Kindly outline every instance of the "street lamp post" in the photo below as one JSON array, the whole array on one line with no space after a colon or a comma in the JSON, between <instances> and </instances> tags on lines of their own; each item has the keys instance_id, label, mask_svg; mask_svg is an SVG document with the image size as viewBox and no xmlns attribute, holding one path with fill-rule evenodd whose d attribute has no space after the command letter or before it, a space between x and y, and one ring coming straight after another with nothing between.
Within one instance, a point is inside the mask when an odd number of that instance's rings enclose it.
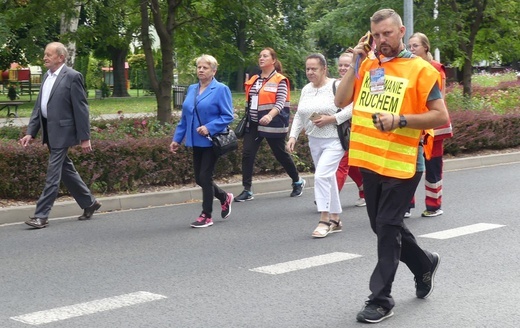
<instances>
[{"instance_id":1,"label":"street lamp post","mask_svg":"<svg viewBox=\"0 0 520 328\"><path fill-rule=\"evenodd\" d=\"M413 33L414 28L413 19L413 0L404 0L404 22L403 22L406 28L405 35L405 41L404 39L405 44L414 32Z\"/></svg>"}]
</instances>

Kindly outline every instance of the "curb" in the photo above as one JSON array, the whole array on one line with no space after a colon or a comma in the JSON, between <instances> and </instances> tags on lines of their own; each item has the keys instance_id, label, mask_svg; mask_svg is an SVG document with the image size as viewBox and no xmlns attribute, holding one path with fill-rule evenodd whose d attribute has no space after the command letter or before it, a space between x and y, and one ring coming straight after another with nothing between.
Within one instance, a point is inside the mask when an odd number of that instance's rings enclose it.
<instances>
[{"instance_id":1,"label":"curb","mask_svg":"<svg viewBox=\"0 0 520 328\"><path fill-rule=\"evenodd\" d=\"M140 209L154 207L180 204L196 200L200 203L201 195L201 191L199 187L185 188L176 190L151 193L111 196L113 197L101 197L97 199L102 203L101 211L105 212ZM520 152L513 152L490 155L486 155L456 159L449 159L444 161L444 172L498 165L516 163L520 163ZM4 208L0 208L0 225L9 224L20 223L25 221L34 214L34 205L23 206ZM255 194L262 194L274 192L281 192L285 191L290 192L291 188L291 181L289 177L275 179L254 181ZM74 201L65 201L61 202L56 202L52 210L51 219L77 216L81 215L82 211ZM237 196L243 189L241 183L235 183L222 185L223 189ZM305 175L306 183L306 188L314 187L314 175Z\"/></svg>"}]
</instances>

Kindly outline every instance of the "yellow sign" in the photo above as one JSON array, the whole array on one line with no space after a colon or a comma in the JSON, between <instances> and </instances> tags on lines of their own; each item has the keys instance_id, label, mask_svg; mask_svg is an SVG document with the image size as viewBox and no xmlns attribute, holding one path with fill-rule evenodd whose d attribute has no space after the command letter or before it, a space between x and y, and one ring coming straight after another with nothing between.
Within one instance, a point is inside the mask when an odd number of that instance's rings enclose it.
<instances>
[{"instance_id":1,"label":"yellow sign","mask_svg":"<svg viewBox=\"0 0 520 328\"><path fill-rule=\"evenodd\" d=\"M384 93L378 94L372 94L370 91L370 72L366 71L359 95L355 104L356 111L357 110L373 113L380 112L388 112L394 114L399 115L409 80L403 78L392 76L385 76Z\"/></svg>"}]
</instances>

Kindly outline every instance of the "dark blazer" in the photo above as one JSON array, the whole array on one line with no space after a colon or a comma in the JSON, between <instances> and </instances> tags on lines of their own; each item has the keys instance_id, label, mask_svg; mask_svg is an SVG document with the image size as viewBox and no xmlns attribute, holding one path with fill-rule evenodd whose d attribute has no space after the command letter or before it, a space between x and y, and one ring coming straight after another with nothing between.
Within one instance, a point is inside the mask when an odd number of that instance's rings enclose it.
<instances>
[{"instance_id":1,"label":"dark blazer","mask_svg":"<svg viewBox=\"0 0 520 328\"><path fill-rule=\"evenodd\" d=\"M47 106L47 129L44 129L43 138L44 143L48 142L52 148L65 148L77 145L84 140L90 140L90 128L89 111L83 77L80 73L64 65L57 77L50 94ZM41 99L42 93L40 89L27 129L28 134L35 138L38 132L43 125L43 118L41 110ZM42 88L49 73L46 73L42 84Z\"/></svg>"}]
</instances>

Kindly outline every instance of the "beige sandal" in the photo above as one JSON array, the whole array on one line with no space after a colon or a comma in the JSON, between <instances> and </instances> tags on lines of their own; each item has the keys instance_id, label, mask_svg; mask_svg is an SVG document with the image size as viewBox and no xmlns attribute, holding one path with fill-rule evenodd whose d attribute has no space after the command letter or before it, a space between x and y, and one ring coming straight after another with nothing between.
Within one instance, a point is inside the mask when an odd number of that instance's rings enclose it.
<instances>
[{"instance_id":1,"label":"beige sandal","mask_svg":"<svg viewBox=\"0 0 520 328\"><path fill-rule=\"evenodd\" d=\"M319 224L317 228L313 231L312 236L312 237L317 238L323 238L327 236L331 231L331 222L323 221L319 221ZM322 224L326 226L327 227L321 226L319 225Z\"/></svg>"},{"instance_id":2,"label":"beige sandal","mask_svg":"<svg viewBox=\"0 0 520 328\"><path fill-rule=\"evenodd\" d=\"M342 223L340 219L337 221L330 219L330 222L335 225L331 225L330 233L341 232L342 230Z\"/></svg>"}]
</instances>

